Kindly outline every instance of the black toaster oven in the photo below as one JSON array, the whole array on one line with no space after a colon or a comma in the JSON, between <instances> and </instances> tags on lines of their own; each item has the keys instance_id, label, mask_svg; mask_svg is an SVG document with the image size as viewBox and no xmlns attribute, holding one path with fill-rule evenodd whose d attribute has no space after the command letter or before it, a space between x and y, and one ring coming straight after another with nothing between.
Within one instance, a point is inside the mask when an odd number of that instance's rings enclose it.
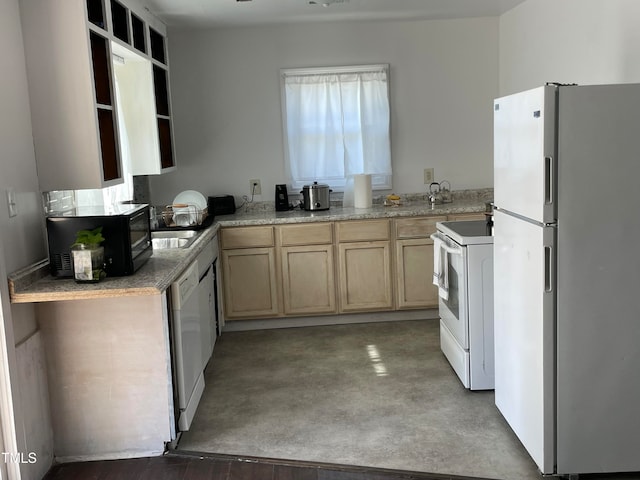
<instances>
[{"instance_id":1,"label":"black toaster oven","mask_svg":"<svg viewBox=\"0 0 640 480\"><path fill-rule=\"evenodd\" d=\"M209 215L213 215L215 216L235 213L236 209L235 203L235 199L233 195L219 195L215 196L208 196L208 209Z\"/></svg>"},{"instance_id":2,"label":"black toaster oven","mask_svg":"<svg viewBox=\"0 0 640 480\"><path fill-rule=\"evenodd\" d=\"M92 230L101 226L102 230L106 274L112 277L131 275L143 265L152 254L149 208L147 204L119 204L110 206L100 206L78 207L68 211L51 213L47 216L46 222L51 276L57 277L73 277L73 261L71 255L71 247L75 240L77 232L81 230Z\"/></svg>"}]
</instances>

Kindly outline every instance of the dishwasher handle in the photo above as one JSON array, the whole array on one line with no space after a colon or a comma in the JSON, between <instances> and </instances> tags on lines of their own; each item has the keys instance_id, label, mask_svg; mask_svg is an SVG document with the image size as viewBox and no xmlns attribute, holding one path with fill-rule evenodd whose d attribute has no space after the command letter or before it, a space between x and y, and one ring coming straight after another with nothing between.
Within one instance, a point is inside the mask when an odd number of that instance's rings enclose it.
<instances>
[{"instance_id":1,"label":"dishwasher handle","mask_svg":"<svg viewBox=\"0 0 640 480\"><path fill-rule=\"evenodd\" d=\"M198 270L198 265L197 261L193 261L189 266L176 280L171 286L172 298L174 309L181 309L181 306L188 301L191 296L196 292L199 283Z\"/></svg>"}]
</instances>

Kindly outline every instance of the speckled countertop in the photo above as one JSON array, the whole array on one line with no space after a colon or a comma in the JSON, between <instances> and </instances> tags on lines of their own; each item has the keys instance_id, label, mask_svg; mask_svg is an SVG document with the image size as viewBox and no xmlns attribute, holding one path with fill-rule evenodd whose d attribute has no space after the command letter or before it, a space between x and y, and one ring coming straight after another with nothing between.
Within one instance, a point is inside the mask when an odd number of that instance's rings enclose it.
<instances>
[{"instance_id":1,"label":"speckled countertop","mask_svg":"<svg viewBox=\"0 0 640 480\"><path fill-rule=\"evenodd\" d=\"M312 212L297 209L284 212L275 212L272 203L244 206L236 214L217 217L215 222L200 235L190 248L155 250L152 256L133 276L107 278L95 284L80 284L71 279L57 279L49 275L47 259L8 275L11 303L25 303L129 296L162 294L216 235L220 228L242 226L351 220L419 216L434 216L481 212L485 211L485 202L491 200L492 191L488 189L465 194L454 195L453 202L432 207L422 198L413 198L407 197L403 205L393 207L374 204L371 208L361 209L332 206L329 210Z\"/></svg>"},{"instance_id":2,"label":"speckled countertop","mask_svg":"<svg viewBox=\"0 0 640 480\"><path fill-rule=\"evenodd\" d=\"M258 225L316 222L384 218L400 217L449 215L463 213L484 212L485 206L484 201L472 200L456 201L446 204L431 206L425 202L409 203L398 206L392 206L374 205L370 208L362 209L331 206L330 210L318 211L306 211L298 209L282 212L277 212L273 210L261 211L249 211L228 215L221 216L216 219L220 226L224 227Z\"/></svg>"}]
</instances>

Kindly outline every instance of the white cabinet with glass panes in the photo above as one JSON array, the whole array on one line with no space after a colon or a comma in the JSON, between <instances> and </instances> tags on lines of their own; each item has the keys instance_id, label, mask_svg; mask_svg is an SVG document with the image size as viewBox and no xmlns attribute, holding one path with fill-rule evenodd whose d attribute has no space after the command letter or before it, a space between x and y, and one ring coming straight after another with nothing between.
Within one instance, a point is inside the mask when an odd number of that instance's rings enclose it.
<instances>
[{"instance_id":1,"label":"white cabinet with glass panes","mask_svg":"<svg viewBox=\"0 0 640 480\"><path fill-rule=\"evenodd\" d=\"M115 0L22 0L21 14L30 97L35 151L41 191L105 188L123 182L124 171L122 146L126 143L134 150L137 144L144 142L135 132L120 131L119 116L126 116L119 110L128 103L118 98L116 86L116 63L129 56L148 63L150 72L155 65L164 70L166 80L157 96L153 75L146 75L146 82L138 84L142 98L151 96L153 108L146 111L155 124L153 145L145 147L149 153L142 158L148 161L155 161L159 167L142 171L131 165L132 174L160 173L174 167L169 109L168 68L166 56L165 27L136 3L131 5ZM162 43L162 55L155 61L150 45ZM156 97L160 97L162 112L158 113ZM136 155L126 156L137 159Z\"/></svg>"}]
</instances>

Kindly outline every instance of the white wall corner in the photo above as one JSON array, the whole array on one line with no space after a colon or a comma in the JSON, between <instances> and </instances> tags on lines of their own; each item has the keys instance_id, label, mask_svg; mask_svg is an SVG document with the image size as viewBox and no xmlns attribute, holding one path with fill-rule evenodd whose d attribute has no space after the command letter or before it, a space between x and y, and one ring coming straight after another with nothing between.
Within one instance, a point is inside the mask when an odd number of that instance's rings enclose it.
<instances>
[{"instance_id":1,"label":"white wall corner","mask_svg":"<svg viewBox=\"0 0 640 480\"><path fill-rule=\"evenodd\" d=\"M45 475L53 462L53 434L51 421L44 347L40 331L38 331L16 347L16 360L18 368L18 384L22 415L22 432L18 432L18 437L21 455L20 462L22 480L39 480Z\"/></svg>"}]
</instances>

